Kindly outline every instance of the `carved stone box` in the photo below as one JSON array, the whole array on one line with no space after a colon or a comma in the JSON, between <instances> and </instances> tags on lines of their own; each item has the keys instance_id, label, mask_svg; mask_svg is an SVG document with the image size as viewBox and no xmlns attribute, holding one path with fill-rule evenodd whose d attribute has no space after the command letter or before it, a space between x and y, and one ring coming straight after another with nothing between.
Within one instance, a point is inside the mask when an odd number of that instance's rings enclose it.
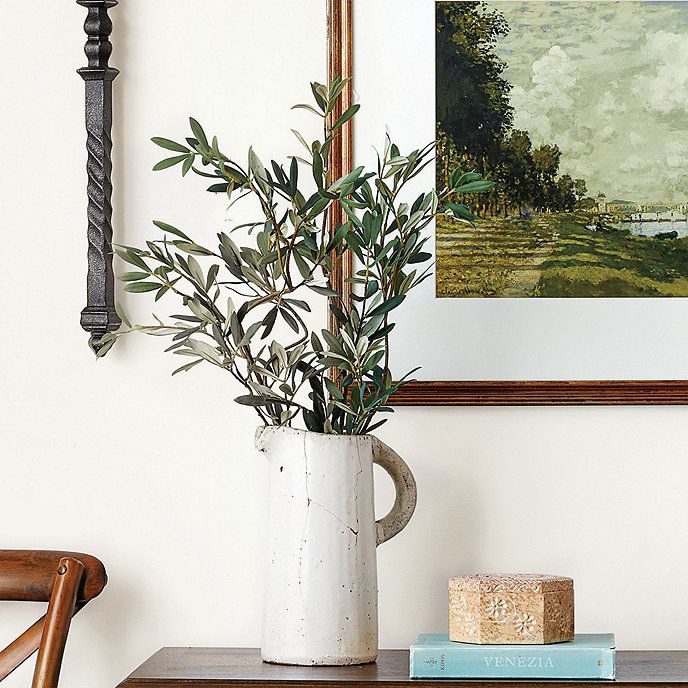
<instances>
[{"instance_id":1,"label":"carved stone box","mask_svg":"<svg viewBox=\"0 0 688 688\"><path fill-rule=\"evenodd\" d=\"M453 641L480 644L547 644L572 640L574 636L574 603L573 580L565 577L539 574L478 574L449 579L449 638Z\"/></svg>"}]
</instances>

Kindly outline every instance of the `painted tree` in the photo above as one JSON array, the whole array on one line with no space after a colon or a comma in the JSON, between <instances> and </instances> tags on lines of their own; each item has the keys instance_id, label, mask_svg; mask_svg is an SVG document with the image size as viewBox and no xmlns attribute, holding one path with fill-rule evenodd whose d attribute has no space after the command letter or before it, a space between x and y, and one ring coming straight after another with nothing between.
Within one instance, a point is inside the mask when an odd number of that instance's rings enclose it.
<instances>
[{"instance_id":1,"label":"painted tree","mask_svg":"<svg viewBox=\"0 0 688 688\"><path fill-rule=\"evenodd\" d=\"M554 200L552 209L558 211L572 211L575 209L577 198L575 190L575 183L570 175L564 174L557 179L554 191Z\"/></svg>"},{"instance_id":2,"label":"painted tree","mask_svg":"<svg viewBox=\"0 0 688 688\"><path fill-rule=\"evenodd\" d=\"M502 194L503 214L507 215L513 207L517 208L519 214L523 211L524 207L530 203L534 194L535 184L534 168L531 139L526 131L514 130L504 141L501 147L501 161L498 165L496 179Z\"/></svg>"},{"instance_id":3,"label":"painted tree","mask_svg":"<svg viewBox=\"0 0 688 688\"><path fill-rule=\"evenodd\" d=\"M556 182L556 177L558 170L561 156L561 152L557 146L547 145L542 145L533 151L533 164L535 180L535 187L532 201L535 208L539 210L553 210L556 202L555 194Z\"/></svg>"},{"instance_id":4,"label":"painted tree","mask_svg":"<svg viewBox=\"0 0 688 688\"><path fill-rule=\"evenodd\" d=\"M574 191L576 198L576 206L580 207L583 200L586 196L588 192L587 187L585 180L581 179L574 179Z\"/></svg>"},{"instance_id":5,"label":"painted tree","mask_svg":"<svg viewBox=\"0 0 688 688\"><path fill-rule=\"evenodd\" d=\"M499 38L507 34L509 26L500 12L488 9L485 2L469 1L465 2L441 2L436 5L436 45L437 119L440 132L450 139L459 156L467 163L484 172L497 162L501 142L512 125L512 109L509 102L510 85L503 75L506 65L497 55L494 49Z\"/></svg>"}]
</instances>

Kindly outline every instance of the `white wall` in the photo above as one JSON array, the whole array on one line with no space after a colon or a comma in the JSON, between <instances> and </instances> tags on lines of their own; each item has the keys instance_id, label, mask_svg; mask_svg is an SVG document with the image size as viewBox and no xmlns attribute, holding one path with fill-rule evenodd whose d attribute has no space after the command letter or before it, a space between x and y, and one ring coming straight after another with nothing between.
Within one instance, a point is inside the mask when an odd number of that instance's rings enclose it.
<instances>
[{"instance_id":1,"label":"white wall","mask_svg":"<svg viewBox=\"0 0 688 688\"><path fill-rule=\"evenodd\" d=\"M4 151L0 174L1 239L0 336L0 547L80 549L101 556L111 577L107 589L75 620L65 660L62 684L76 688L111 687L162 645L256 645L259 641L265 502L264 467L251 451L254 416L231 402L237 391L231 380L206 369L170 379L175 360L162 354L159 340L130 339L95 363L77 321L84 302L85 252L85 200L83 86L74 69L83 65L83 10L72 2L4 0L0 9L0 125ZM688 566L685 455L687 410L678 408L512 409L400 409L379 434L408 460L419 482L419 508L407 531L379 550L381 646L406 647L417 632L445 628L445 578L474 570L538 570L571 575L576 579L578 630L616 631L621 648L675 648L688 646L683 575ZM111 13L116 23L114 64L122 70L116 86L116 233L120 241L139 243L151 234L151 218L162 217L210 238L226 219L222 204L201 192L200 182L149 171L159 154L147 140L153 135L183 136L188 113L218 132L228 149L244 151L249 142L278 156L293 148L289 128L308 119L288 107L308 96L307 80L324 78L324 9L322 0L203 0L125 0ZM40 613L39 605L3 605L0 630L6 640ZM125 296L126 309L140 321L149 312L146 300ZM388 483L379 475L381 511L391 500ZM8 686L28 685L28 668L8 679Z\"/></svg>"}]
</instances>

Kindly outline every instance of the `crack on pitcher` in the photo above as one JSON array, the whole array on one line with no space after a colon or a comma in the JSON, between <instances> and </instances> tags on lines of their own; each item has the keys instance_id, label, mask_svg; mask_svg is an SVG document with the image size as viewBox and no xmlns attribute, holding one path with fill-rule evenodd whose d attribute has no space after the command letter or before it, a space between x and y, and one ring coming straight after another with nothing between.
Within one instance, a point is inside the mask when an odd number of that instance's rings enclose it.
<instances>
[{"instance_id":1,"label":"crack on pitcher","mask_svg":"<svg viewBox=\"0 0 688 688\"><path fill-rule=\"evenodd\" d=\"M309 498L309 505L317 506L329 514L339 522L346 528L353 533L357 540L358 534L358 529L355 529L349 525L343 520L330 510L323 505L319 503L314 501ZM353 501L357 501L357 497L355 496ZM358 518L357 520L357 526L358 524Z\"/></svg>"},{"instance_id":2,"label":"crack on pitcher","mask_svg":"<svg viewBox=\"0 0 688 688\"><path fill-rule=\"evenodd\" d=\"M357 437L355 442L357 459L359 464L359 470L355 477L354 488L354 499L355 509L354 509L356 520L356 530L360 531L360 525L358 504L359 494L359 483L360 477L363 473L363 468L360 453L360 443ZM358 569L358 560L359 554L358 541L358 537L356 537L354 552L355 565Z\"/></svg>"},{"instance_id":3,"label":"crack on pitcher","mask_svg":"<svg viewBox=\"0 0 688 688\"><path fill-rule=\"evenodd\" d=\"M305 466L305 490L307 498L307 504L306 515L301 540L301 545L299 551L298 574L298 586L301 599L304 609L304 614L307 614L307 606L304 598L302 586L302 570L305 544L309 518L311 501L309 491L309 486L308 479L309 477L308 468L307 436L304 432L303 439L303 451Z\"/></svg>"},{"instance_id":4,"label":"crack on pitcher","mask_svg":"<svg viewBox=\"0 0 688 688\"><path fill-rule=\"evenodd\" d=\"M360 445L358 439L356 442L356 449L357 457L359 465L359 470L355 477L354 490L354 502L357 503L358 499L359 480L361 475L364 473L360 453ZM357 530L360 530L360 525L358 508L355 509L356 521L356 526Z\"/></svg>"}]
</instances>

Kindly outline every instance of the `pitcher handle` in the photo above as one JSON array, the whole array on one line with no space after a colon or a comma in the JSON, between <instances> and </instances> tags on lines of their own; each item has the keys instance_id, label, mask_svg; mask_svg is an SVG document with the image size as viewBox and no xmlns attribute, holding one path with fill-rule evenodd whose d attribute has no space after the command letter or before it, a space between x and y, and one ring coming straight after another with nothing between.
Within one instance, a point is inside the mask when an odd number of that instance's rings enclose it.
<instances>
[{"instance_id":1,"label":"pitcher handle","mask_svg":"<svg viewBox=\"0 0 688 688\"><path fill-rule=\"evenodd\" d=\"M377 545L387 541L399 533L408 523L412 516L416 506L417 498L417 489L415 480L408 466L397 453L377 438L373 437L373 461L387 471L393 481L396 491L395 502L388 514L382 518L376 521L376 529Z\"/></svg>"}]
</instances>

